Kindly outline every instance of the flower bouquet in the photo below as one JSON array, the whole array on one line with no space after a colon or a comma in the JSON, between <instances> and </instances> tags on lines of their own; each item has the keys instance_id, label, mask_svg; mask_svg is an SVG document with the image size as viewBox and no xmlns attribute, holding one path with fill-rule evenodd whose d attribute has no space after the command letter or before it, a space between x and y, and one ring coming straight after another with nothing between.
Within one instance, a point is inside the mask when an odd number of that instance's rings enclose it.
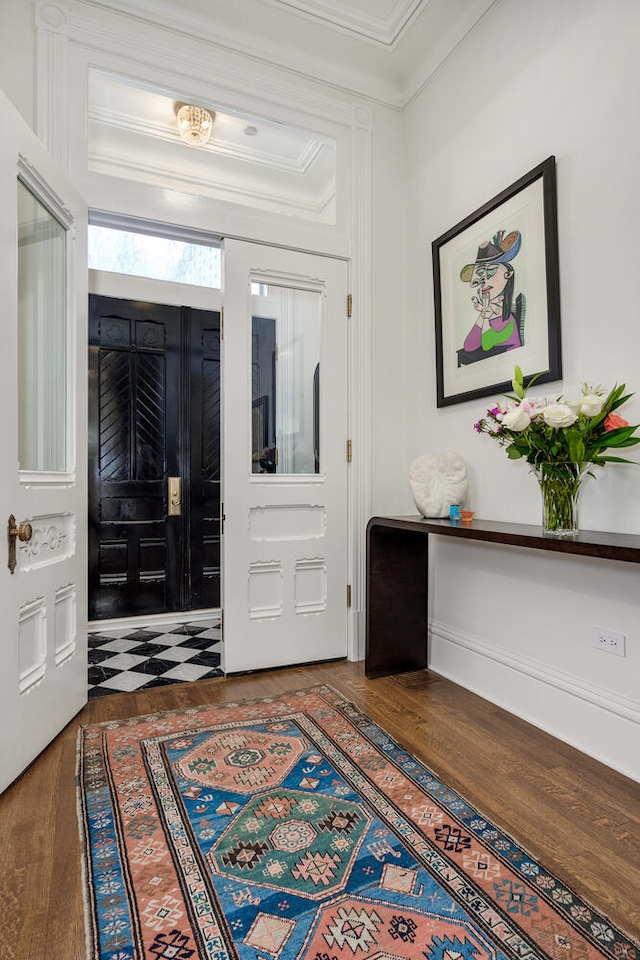
<instances>
[{"instance_id":1,"label":"flower bouquet","mask_svg":"<svg viewBox=\"0 0 640 960\"><path fill-rule=\"evenodd\" d=\"M512 382L514 396L505 396L505 402L496 404L474 425L477 432L488 436L504 447L510 459L526 459L539 479L543 502L543 532L564 537L577 534L577 502L581 482L585 473L593 475L590 468L612 462L631 463L623 457L606 453L608 449L616 450L640 443L640 437L633 436L639 425L631 425L616 412L633 394L625 394L625 384L616 386L607 393L601 386L593 387L583 384L580 396L574 400L566 400L561 396L553 400L529 397L527 392L539 375L532 377L526 385L520 367L516 365Z\"/></svg>"}]
</instances>

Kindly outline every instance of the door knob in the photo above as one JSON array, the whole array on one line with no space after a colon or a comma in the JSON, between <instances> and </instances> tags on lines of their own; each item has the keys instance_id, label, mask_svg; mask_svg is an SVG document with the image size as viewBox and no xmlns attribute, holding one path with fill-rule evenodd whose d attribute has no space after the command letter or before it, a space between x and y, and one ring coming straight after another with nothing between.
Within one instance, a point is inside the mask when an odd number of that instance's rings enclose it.
<instances>
[{"instance_id":1,"label":"door knob","mask_svg":"<svg viewBox=\"0 0 640 960\"><path fill-rule=\"evenodd\" d=\"M9 516L7 529L8 551L8 566L11 574L13 574L16 566L16 538L23 542L27 542L31 540L33 532L31 524L25 523L16 524L14 515Z\"/></svg>"},{"instance_id":2,"label":"door knob","mask_svg":"<svg viewBox=\"0 0 640 960\"><path fill-rule=\"evenodd\" d=\"M168 516L174 516L181 515L182 498L181 495L181 477L168 477Z\"/></svg>"}]
</instances>

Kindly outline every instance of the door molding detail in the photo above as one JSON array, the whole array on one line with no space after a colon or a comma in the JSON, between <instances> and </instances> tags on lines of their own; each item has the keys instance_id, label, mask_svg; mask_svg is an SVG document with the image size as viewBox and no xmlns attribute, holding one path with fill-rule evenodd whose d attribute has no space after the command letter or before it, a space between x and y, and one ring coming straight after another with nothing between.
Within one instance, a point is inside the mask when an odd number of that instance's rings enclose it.
<instances>
[{"instance_id":1,"label":"door molding detail","mask_svg":"<svg viewBox=\"0 0 640 960\"><path fill-rule=\"evenodd\" d=\"M46 671L46 605L44 597L38 597L32 601L25 603L18 612L18 636L19 668L18 687L20 694L26 694L44 678Z\"/></svg>"},{"instance_id":2,"label":"door molding detail","mask_svg":"<svg viewBox=\"0 0 640 960\"><path fill-rule=\"evenodd\" d=\"M47 564L60 561L72 555L75 550L75 519L72 515L53 514L30 518L33 533L31 539L19 545L19 562L20 570L25 571L37 569Z\"/></svg>"}]
</instances>

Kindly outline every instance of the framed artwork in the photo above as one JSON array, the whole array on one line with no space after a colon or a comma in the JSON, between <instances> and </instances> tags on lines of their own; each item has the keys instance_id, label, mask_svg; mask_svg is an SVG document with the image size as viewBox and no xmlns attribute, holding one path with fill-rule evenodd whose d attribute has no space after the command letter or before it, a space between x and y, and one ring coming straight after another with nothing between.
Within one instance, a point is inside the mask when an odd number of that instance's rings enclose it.
<instances>
[{"instance_id":1,"label":"framed artwork","mask_svg":"<svg viewBox=\"0 0 640 960\"><path fill-rule=\"evenodd\" d=\"M561 379L560 316L555 167L555 157L550 157L433 242L432 247L435 305L437 407L441 407L493 394L510 393L514 366L518 363L526 377L541 373L537 384Z\"/></svg>"}]
</instances>

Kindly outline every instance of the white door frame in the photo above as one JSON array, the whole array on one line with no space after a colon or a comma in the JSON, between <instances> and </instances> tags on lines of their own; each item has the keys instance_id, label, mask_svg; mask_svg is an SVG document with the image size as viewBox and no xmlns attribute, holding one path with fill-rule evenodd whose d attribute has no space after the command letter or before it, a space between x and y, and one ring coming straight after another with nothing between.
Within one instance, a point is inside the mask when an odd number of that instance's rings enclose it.
<instances>
[{"instance_id":1,"label":"white door frame","mask_svg":"<svg viewBox=\"0 0 640 960\"><path fill-rule=\"evenodd\" d=\"M232 239L267 241L277 235L280 245L305 252L347 256L353 308L349 326L349 431L353 452L348 491L348 569L353 601L348 618L348 658L356 661L364 658L365 643L364 622L366 575L365 532L372 506L371 377L372 353L371 327L373 262L372 245L372 109L366 101L315 83L300 87L285 73L265 80L273 119L286 119L301 126L318 121L342 130L343 165L340 171L340 234L334 239L330 230L304 230L280 217L275 230L266 216L257 217L255 236L245 209L236 216L233 204L219 205L225 216L224 235ZM90 65L127 76L153 86L179 90L196 98L215 100L217 95L257 113L265 109L260 88L261 66L252 58L245 63L238 59L232 72L224 71L222 92L208 75L199 58L212 54L201 44L193 57L186 57L178 50L158 47L154 27L140 23L135 45L123 19L104 13L99 40L90 16L74 5L74 17L56 5L53 16L47 0L38 0L36 7L36 132L54 157L69 169L92 209L131 209L138 216L170 221L176 212L166 206L158 216L155 191L134 183L121 185L113 178L88 172L85 116L87 112L87 72ZM190 227L200 229L217 219L206 201L189 207ZM301 238L289 243L284 235Z\"/></svg>"},{"instance_id":2,"label":"white door frame","mask_svg":"<svg viewBox=\"0 0 640 960\"><path fill-rule=\"evenodd\" d=\"M354 661L364 659L364 531L368 517L362 517L361 498L363 483L368 483L368 472L364 468L365 458L356 456L349 469L347 484L347 579L352 588L352 606L347 614L347 658ZM180 301L202 309L221 309L222 297L220 290L204 288L92 270L88 272L90 292L136 299L143 297L155 302L164 286L171 298L175 294ZM353 322L353 311L347 322L348 403L346 433L352 440L352 447L358 450L358 433L354 428L350 412L362 406L360 395L354 396L355 387L352 381L355 356ZM151 625L173 622L194 622L200 619L210 619L212 611L197 611L175 614L165 614L144 618ZM209 235L167 225L165 231L159 222L156 226L159 235L176 235L186 239L206 241L220 240L216 232ZM140 618L121 618L91 622L88 629L93 632L108 628L132 627L140 622ZM112 213L106 218L100 214L98 223L124 227L134 231L141 225L138 219ZM229 239L256 242L248 238L234 237ZM353 273L351 263L347 261L349 276ZM144 230L149 233L149 223L144 222ZM296 251L317 255L313 251ZM273 244L279 249L292 249Z\"/></svg>"}]
</instances>

